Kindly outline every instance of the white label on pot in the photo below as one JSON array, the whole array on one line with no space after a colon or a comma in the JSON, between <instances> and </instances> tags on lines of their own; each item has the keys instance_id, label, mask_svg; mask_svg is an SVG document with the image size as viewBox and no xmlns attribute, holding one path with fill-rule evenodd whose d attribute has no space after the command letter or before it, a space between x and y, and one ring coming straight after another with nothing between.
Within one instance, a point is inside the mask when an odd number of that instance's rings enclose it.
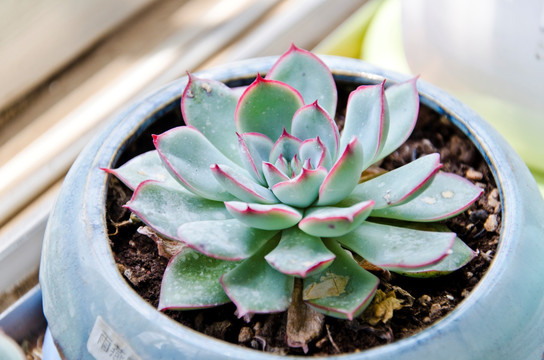
<instances>
[{"instance_id":1,"label":"white label on pot","mask_svg":"<svg viewBox=\"0 0 544 360\"><path fill-rule=\"evenodd\" d=\"M87 343L87 349L92 356L97 360L141 360L123 338L119 335L99 316L98 316L92 330Z\"/></svg>"}]
</instances>

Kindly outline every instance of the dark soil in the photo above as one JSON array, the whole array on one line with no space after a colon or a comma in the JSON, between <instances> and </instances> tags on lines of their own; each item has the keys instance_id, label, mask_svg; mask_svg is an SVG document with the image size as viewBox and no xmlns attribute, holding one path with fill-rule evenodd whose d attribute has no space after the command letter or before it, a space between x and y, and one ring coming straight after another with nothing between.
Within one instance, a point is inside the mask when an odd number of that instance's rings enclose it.
<instances>
[{"instance_id":1,"label":"dark soil","mask_svg":"<svg viewBox=\"0 0 544 360\"><path fill-rule=\"evenodd\" d=\"M386 159L381 166L388 170L401 166L425 154L439 152L444 165L443 170L464 176L484 189L483 195L467 212L443 222L476 252L477 256L465 267L450 275L432 279L415 279L378 271L374 273L381 279L380 289L386 292L395 289L396 296L403 301L401 309L395 311L392 320L371 325L361 317L351 321L325 317L325 325L322 334L309 344L309 355L323 355L354 352L389 343L416 333L444 317L466 297L486 272L495 253L499 238L501 215L499 194L489 168L479 152L462 132L453 126L446 117L422 106L416 128L408 141ZM137 230L141 224L128 221L131 213L121 206L129 200L132 192L112 177L109 188L107 214L110 224L110 236L113 252L120 271L135 290L153 306L157 307L162 276L168 261L159 255L154 241L147 236L139 234ZM255 315L249 323L236 317L234 305L228 304L217 308L181 312L166 311L167 315L184 325L211 336L236 344L254 349L283 354L304 355L303 350L286 347L285 340L286 313L263 315ZM341 127L343 117L340 110L336 120ZM144 147L148 148L152 140L147 132L148 140ZM180 113L168 115L176 117Z\"/></svg>"}]
</instances>

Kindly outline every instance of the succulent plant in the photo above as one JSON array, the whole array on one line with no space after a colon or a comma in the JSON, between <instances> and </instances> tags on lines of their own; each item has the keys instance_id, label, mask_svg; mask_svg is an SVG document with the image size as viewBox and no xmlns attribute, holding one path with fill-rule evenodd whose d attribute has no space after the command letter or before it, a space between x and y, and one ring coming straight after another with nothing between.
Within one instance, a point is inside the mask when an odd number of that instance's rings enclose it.
<instances>
[{"instance_id":1,"label":"succulent plant","mask_svg":"<svg viewBox=\"0 0 544 360\"><path fill-rule=\"evenodd\" d=\"M162 237L187 244L169 262L163 278L159 306L161 310L206 308L232 301L237 306L237 316L285 311L291 304L295 278L302 279L303 301L317 311L334 317L352 319L360 314L371 301L378 287L379 279L360 265L362 259L380 268L408 276L425 277L450 273L469 262L475 254L455 234L437 222L466 210L480 195L482 190L460 176L442 172L439 153L423 156L400 168L374 176L365 176L370 168L398 148L413 131L419 109L417 79L386 86L386 82L358 87L349 96L342 133L334 121L337 103L336 85L329 69L318 57L293 45L274 65L265 77L258 75L255 81L244 89L232 89L220 82L190 76L180 102L185 125L153 137L156 150L142 154L116 169L108 169L135 192L126 207Z\"/></svg>"}]
</instances>

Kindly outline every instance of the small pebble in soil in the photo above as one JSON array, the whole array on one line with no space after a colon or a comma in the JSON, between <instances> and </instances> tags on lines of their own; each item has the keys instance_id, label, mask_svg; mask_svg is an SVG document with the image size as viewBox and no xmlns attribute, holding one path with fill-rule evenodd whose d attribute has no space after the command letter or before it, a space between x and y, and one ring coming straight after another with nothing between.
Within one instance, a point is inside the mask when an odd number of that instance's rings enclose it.
<instances>
[{"instance_id":1,"label":"small pebble in soil","mask_svg":"<svg viewBox=\"0 0 544 360\"><path fill-rule=\"evenodd\" d=\"M489 232L493 232L497 230L498 226L498 224L497 215L493 214L492 214L490 215L489 215L484 224L484 228Z\"/></svg>"}]
</instances>

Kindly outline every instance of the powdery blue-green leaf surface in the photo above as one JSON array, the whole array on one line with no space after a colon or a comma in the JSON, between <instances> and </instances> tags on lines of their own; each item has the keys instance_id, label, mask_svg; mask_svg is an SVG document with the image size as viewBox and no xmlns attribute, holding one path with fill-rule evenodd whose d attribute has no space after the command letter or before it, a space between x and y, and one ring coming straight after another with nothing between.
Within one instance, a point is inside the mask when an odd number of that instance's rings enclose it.
<instances>
[{"instance_id":1,"label":"powdery blue-green leaf surface","mask_svg":"<svg viewBox=\"0 0 544 360\"><path fill-rule=\"evenodd\" d=\"M320 105L333 117L336 111L337 96L336 85L329 69L319 58L310 52L293 46L283 55L277 61L267 74L267 78L284 82L288 84L299 91L307 105L317 100Z\"/></svg>"},{"instance_id":2,"label":"powdery blue-green leaf surface","mask_svg":"<svg viewBox=\"0 0 544 360\"><path fill-rule=\"evenodd\" d=\"M315 236L328 237L341 236L351 231L361 224L369 215L373 206L373 201L371 200L355 204L349 207L319 207L311 208L307 210L303 219L299 222L298 227L304 232Z\"/></svg>"},{"instance_id":3,"label":"powdery blue-green leaf surface","mask_svg":"<svg viewBox=\"0 0 544 360\"><path fill-rule=\"evenodd\" d=\"M267 136L257 133L246 133L238 135L239 141L239 147L242 161L249 173L264 186L266 183L261 165L263 161L268 161L270 153L274 144Z\"/></svg>"},{"instance_id":4,"label":"powdery blue-green leaf surface","mask_svg":"<svg viewBox=\"0 0 544 360\"><path fill-rule=\"evenodd\" d=\"M335 163L320 187L317 205L323 206L335 204L347 197L353 190L357 184L363 169L363 149L361 143L354 137L348 144L343 153Z\"/></svg>"},{"instance_id":5,"label":"powdery blue-green leaf surface","mask_svg":"<svg viewBox=\"0 0 544 360\"><path fill-rule=\"evenodd\" d=\"M283 181L289 180L289 178L284 172L280 170L274 165L268 162L264 162L262 163L263 175L266 180L269 187L273 187L276 184Z\"/></svg>"},{"instance_id":6,"label":"powdery blue-green leaf surface","mask_svg":"<svg viewBox=\"0 0 544 360\"><path fill-rule=\"evenodd\" d=\"M358 254L371 263L379 267L394 270L398 269L417 268L435 263L447 256L453 244L456 234L451 232L440 232L424 231L369 222L367 221L351 232L335 239L343 245Z\"/></svg>"},{"instance_id":7,"label":"powdery blue-green leaf surface","mask_svg":"<svg viewBox=\"0 0 544 360\"><path fill-rule=\"evenodd\" d=\"M237 171L227 165L216 164L211 167L212 173L220 185L231 194L238 199L247 202L253 202L267 204L277 203L278 201L271 190L259 184L253 179Z\"/></svg>"},{"instance_id":8,"label":"powdery blue-green leaf surface","mask_svg":"<svg viewBox=\"0 0 544 360\"><path fill-rule=\"evenodd\" d=\"M259 76L256 81L250 85L242 95L238 103L235 115L236 128L239 133L256 132L263 134L274 140L280 137L284 129L290 129L293 115L304 104L301 95L294 89L288 85L274 80L266 80Z\"/></svg>"},{"instance_id":9,"label":"powdery blue-green leaf surface","mask_svg":"<svg viewBox=\"0 0 544 360\"><path fill-rule=\"evenodd\" d=\"M345 123L340 143L340 149L344 149L353 137L357 137L363 147L364 159L364 166L365 168L374 162L373 160L382 145L384 134L385 121L388 115L384 95L384 83L377 85L362 85L350 94L347 105L346 112Z\"/></svg>"},{"instance_id":10,"label":"powdery blue-green leaf surface","mask_svg":"<svg viewBox=\"0 0 544 360\"><path fill-rule=\"evenodd\" d=\"M271 238L278 232L276 231L261 230L249 227L234 219L229 219L225 220L209 220L186 223L179 227L178 232L178 238L191 247L206 255L216 258L233 261L245 259L252 255Z\"/></svg>"},{"instance_id":11,"label":"powdery blue-green leaf surface","mask_svg":"<svg viewBox=\"0 0 544 360\"><path fill-rule=\"evenodd\" d=\"M419 268L413 269L401 269L394 271L398 273L406 276L424 278L434 277L446 275L464 266L473 259L475 255L474 251L463 242L460 238L456 237L450 253L440 261L434 264Z\"/></svg>"},{"instance_id":12,"label":"powdery blue-green leaf surface","mask_svg":"<svg viewBox=\"0 0 544 360\"><path fill-rule=\"evenodd\" d=\"M337 125L328 113L315 102L299 109L295 114L292 121L291 129L291 133L299 139L304 140L316 138L320 138L332 157L335 158L338 152L339 142L339 133Z\"/></svg>"},{"instance_id":13,"label":"powdery blue-green leaf surface","mask_svg":"<svg viewBox=\"0 0 544 360\"><path fill-rule=\"evenodd\" d=\"M422 191L402 204L385 208L374 210L372 216L412 221L435 221L445 219L456 215L467 209L481 194L484 191L464 178L451 173L445 173L439 172L429 181L429 185Z\"/></svg>"},{"instance_id":14,"label":"powdery blue-green leaf surface","mask_svg":"<svg viewBox=\"0 0 544 360\"><path fill-rule=\"evenodd\" d=\"M320 238L306 234L295 227L282 231L282 236L279 245L272 251L265 256L268 263L279 271L285 274L298 276L303 278L307 276L321 271L331 264L335 257L333 253L327 249Z\"/></svg>"},{"instance_id":15,"label":"powdery blue-green leaf surface","mask_svg":"<svg viewBox=\"0 0 544 360\"><path fill-rule=\"evenodd\" d=\"M385 141L377 157L375 157L374 162L384 158L390 154L403 144L410 135L416 123L419 110L419 96L416 85L417 81L417 77L405 82L393 85L389 87L385 90L385 96L389 111L389 115L388 119L389 123L386 127L387 131L385 135Z\"/></svg>"},{"instance_id":16,"label":"powdery blue-green leaf surface","mask_svg":"<svg viewBox=\"0 0 544 360\"><path fill-rule=\"evenodd\" d=\"M297 153L300 145L302 141L294 136L287 133L285 129L284 129L281 135L276 142L273 147L267 160L271 162L275 161L281 156L286 159L292 159Z\"/></svg>"},{"instance_id":17,"label":"powdery blue-green leaf surface","mask_svg":"<svg viewBox=\"0 0 544 360\"><path fill-rule=\"evenodd\" d=\"M319 189L327 174L326 168L320 167L314 170L303 169L301 173L295 178L280 182L276 184L272 187L272 191L282 203L296 207L306 207L312 204L317 198L319 193Z\"/></svg>"},{"instance_id":18,"label":"powdery blue-green leaf surface","mask_svg":"<svg viewBox=\"0 0 544 360\"><path fill-rule=\"evenodd\" d=\"M208 200L195 195L183 189L176 189L166 186L159 182L151 181L146 181L137 188L132 198L125 206L133 212L144 222L156 231L166 237L179 240L177 234L178 227L185 223L203 220L224 220L232 217L225 208L222 202Z\"/></svg>"},{"instance_id":19,"label":"powdery blue-green leaf surface","mask_svg":"<svg viewBox=\"0 0 544 360\"><path fill-rule=\"evenodd\" d=\"M321 141L319 137L305 140L300 146L298 152L299 157L302 164L307 168L312 168L314 169L322 166L327 170L331 168L332 164L332 158L330 153L323 143Z\"/></svg>"},{"instance_id":20,"label":"powdery blue-green leaf surface","mask_svg":"<svg viewBox=\"0 0 544 360\"><path fill-rule=\"evenodd\" d=\"M176 188L181 188L180 184L171 176L164 166L156 150L152 150L135 157L116 169L111 169L103 168L102 170L114 175L132 190L135 190L140 183L149 180L159 181L168 186Z\"/></svg>"},{"instance_id":21,"label":"powdery blue-green leaf surface","mask_svg":"<svg viewBox=\"0 0 544 360\"><path fill-rule=\"evenodd\" d=\"M239 154L237 150L238 146L238 141L235 128L234 115L239 97L238 93L219 81L197 78L189 75L189 81L182 95L181 104L181 110L185 123L196 128L218 149L226 156L235 162L241 164Z\"/></svg>"},{"instance_id":22,"label":"powdery blue-green leaf surface","mask_svg":"<svg viewBox=\"0 0 544 360\"><path fill-rule=\"evenodd\" d=\"M305 278L303 284L303 297L306 303L315 310L329 316L351 320L356 317L370 304L379 283L378 278L358 265L353 258L332 239L324 239L324 244L337 256L332 264L324 271L318 274Z\"/></svg>"},{"instance_id":23,"label":"powdery blue-green leaf surface","mask_svg":"<svg viewBox=\"0 0 544 360\"><path fill-rule=\"evenodd\" d=\"M375 203L374 209L379 209L400 203L422 190L427 182L436 172L441 167L439 154L435 153L418 158L410 163L362 183L357 185L353 191L343 203L349 204L369 199L373 199Z\"/></svg>"},{"instance_id":24,"label":"powdery blue-green leaf surface","mask_svg":"<svg viewBox=\"0 0 544 360\"><path fill-rule=\"evenodd\" d=\"M230 300L225 293L219 280L222 275L237 266L239 262L226 261L215 259L204 255L192 249L186 248L173 257L170 261L165 271L162 282L158 310L179 309L194 309L211 307L230 302Z\"/></svg>"},{"instance_id":25,"label":"powdery blue-green leaf surface","mask_svg":"<svg viewBox=\"0 0 544 360\"><path fill-rule=\"evenodd\" d=\"M265 204L248 203L237 201L232 201L228 202L225 202L225 207L232 216L248 226L260 229L269 230L278 230L288 228L298 223L302 217L302 213L298 210L292 207L282 204L275 204L271 205Z\"/></svg>"},{"instance_id":26,"label":"powdery blue-green leaf surface","mask_svg":"<svg viewBox=\"0 0 544 360\"><path fill-rule=\"evenodd\" d=\"M281 273L271 267L263 257L278 245L278 239L274 238L259 250L256 254L245 260L238 266L221 277L221 282L225 291L229 297L237 307L237 313L240 318L250 314L259 313L267 313L284 311L289 307L293 290L294 282L294 278Z\"/></svg>"},{"instance_id":27,"label":"powdery blue-green leaf surface","mask_svg":"<svg viewBox=\"0 0 544 360\"><path fill-rule=\"evenodd\" d=\"M224 164L238 170L235 170L242 174L246 173L244 169L237 165L220 152L204 135L194 128L186 126L182 126L170 130L158 136L154 136L154 142L158 152L170 173L174 176L189 190L207 199L221 201L232 200L233 196L220 185L212 174L210 169L210 165L215 164Z\"/></svg>"}]
</instances>

